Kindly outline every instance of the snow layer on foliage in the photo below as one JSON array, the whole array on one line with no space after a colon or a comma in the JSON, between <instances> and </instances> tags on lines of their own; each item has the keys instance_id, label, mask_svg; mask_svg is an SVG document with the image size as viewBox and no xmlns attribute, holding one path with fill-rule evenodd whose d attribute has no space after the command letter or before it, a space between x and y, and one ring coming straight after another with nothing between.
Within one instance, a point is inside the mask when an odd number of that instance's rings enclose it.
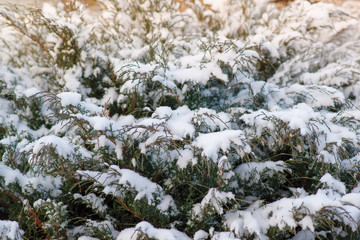
<instances>
[{"instance_id":1,"label":"snow layer on foliage","mask_svg":"<svg viewBox=\"0 0 360 240\"><path fill-rule=\"evenodd\" d=\"M224 112L217 112L211 109L205 108L200 108L196 113L195 115L199 118L200 117L202 122L203 120L209 128L213 131L217 130L216 129L216 128L220 128L220 130L224 130L229 128L228 123L229 123L231 119L229 114ZM195 123L196 123L200 120L196 118Z\"/></svg>"},{"instance_id":2,"label":"snow layer on foliage","mask_svg":"<svg viewBox=\"0 0 360 240\"><path fill-rule=\"evenodd\" d=\"M64 158L68 158L78 152L83 156L81 157L89 158L91 157L91 153L84 148L82 147L78 147L73 144L68 140L70 139L62 138L58 137L54 135L50 135L42 137L41 138L30 144L23 149L26 151L32 150L33 154L36 155L40 153L45 147L49 147L50 146L54 148L58 154Z\"/></svg>"},{"instance_id":3,"label":"snow layer on foliage","mask_svg":"<svg viewBox=\"0 0 360 240\"><path fill-rule=\"evenodd\" d=\"M186 234L179 231L175 229L168 229L156 228L149 223L144 221L143 221L139 223L133 228L128 228L121 231L117 238L117 240L126 240L137 239L142 237L145 236L150 239L165 240L190 240L190 239Z\"/></svg>"},{"instance_id":4,"label":"snow layer on foliage","mask_svg":"<svg viewBox=\"0 0 360 240\"><path fill-rule=\"evenodd\" d=\"M345 194L346 192L346 187L344 183L336 179L328 173L325 174L325 175L320 178L320 182L324 184L328 187L342 194Z\"/></svg>"},{"instance_id":5,"label":"snow layer on foliage","mask_svg":"<svg viewBox=\"0 0 360 240\"><path fill-rule=\"evenodd\" d=\"M179 156L177 162L177 166L181 169L182 169L186 168L189 163L192 163L193 166L197 164L198 160L197 159L194 155L192 150L187 148L185 149L180 149L179 152Z\"/></svg>"},{"instance_id":6,"label":"snow layer on foliage","mask_svg":"<svg viewBox=\"0 0 360 240\"><path fill-rule=\"evenodd\" d=\"M37 138L38 137L48 133L48 130L44 127L40 127L39 129L35 130L31 129L24 120L18 116L20 115L14 114L10 110L5 107L10 105L10 102L4 99L0 100L0 104L4 104L4 109L0 110L0 114L2 114L0 118L0 124L6 128L14 128L16 131L17 136L29 136ZM11 136L7 137L9 138L5 138L1 140L0 140L2 144L9 145L13 142L13 140L17 139L19 137Z\"/></svg>"},{"instance_id":7,"label":"snow layer on foliage","mask_svg":"<svg viewBox=\"0 0 360 240\"><path fill-rule=\"evenodd\" d=\"M0 162L0 178L2 178L6 186L17 183L21 187L23 192L27 192L31 193L35 190L33 188L44 191L49 192L53 196L58 196L61 192L60 188L62 184L60 177L44 176L40 175L40 176L31 173L25 174L21 173L18 169L12 169L11 167L7 166L2 162Z\"/></svg>"},{"instance_id":8,"label":"snow layer on foliage","mask_svg":"<svg viewBox=\"0 0 360 240\"><path fill-rule=\"evenodd\" d=\"M202 212L205 208L209 207L213 209L216 212L221 215L224 213L224 209L223 209L222 205L227 203L229 199L234 199L235 195L231 192L222 192L214 188L211 188L205 196L200 203L195 204L193 208L193 213L195 217L201 217Z\"/></svg>"},{"instance_id":9,"label":"snow layer on foliage","mask_svg":"<svg viewBox=\"0 0 360 240\"><path fill-rule=\"evenodd\" d=\"M354 231L360 223L360 209L356 206L346 205L341 202L343 198L353 199L353 195L345 195L343 196L336 191L330 190L319 189L316 194L292 198L284 198L257 208L245 210L243 211L229 212L225 214L226 224L237 236L241 236L246 233L254 233L261 239L268 239L265 235L268 229L272 226L277 227L281 230L287 227L294 229L298 226L305 230L309 229L314 232L315 227L314 222L314 218L319 213L328 209L337 213L340 219ZM293 217L296 212L302 215L302 217L297 219Z\"/></svg>"},{"instance_id":10,"label":"snow layer on foliage","mask_svg":"<svg viewBox=\"0 0 360 240\"><path fill-rule=\"evenodd\" d=\"M83 177L82 178L95 181L99 185L106 186L102 191L106 194L111 194L116 196L123 197L127 187L132 189L136 192L135 201L144 198L146 199L149 205L155 205L155 198L158 197L160 201L160 203L156 205L156 208L162 212L165 213L170 211L170 214L177 214L177 209L173 199L170 195L165 195L162 187L155 183L151 181L147 178L142 176L138 173L129 169L120 169L117 165L112 165L107 173L101 173L94 171L87 171L77 170L78 174ZM120 185L122 188L118 189Z\"/></svg>"},{"instance_id":11,"label":"snow layer on foliage","mask_svg":"<svg viewBox=\"0 0 360 240\"><path fill-rule=\"evenodd\" d=\"M22 234L23 236L24 231L20 229L19 225L17 222L13 221L8 221L0 220L0 237L4 238L2 239L15 240L19 240L23 239Z\"/></svg>"},{"instance_id":12,"label":"snow layer on foliage","mask_svg":"<svg viewBox=\"0 0 360 240\"><path fill-rule=\"evenodd\" d=\"M243 163L241 164L235 169L235 173L237 173L241 179L248 180L249 180L251 176L255 177L254 181L256 181L260 179L260 174L263 175L265 170L266 171L272 171L270 173L266 172L266 174L272 174L272 172L282 172L287 169L284 161L275 161L277 162L270 161L266 161L264 162L253 162Z\"/></svg>"},{"instance_id":13,"label":"snow layer on foliage","mask_svg":"<svg viewBox=\"0 0 360 240\"><path fill-rule=\"evenodd\" d=\"M103 204L104 199L98 197L93 193L88 194L84 196L81 195L77 193L76 193L72 196L74 196L74 199L81 199L88 204L91 205L92 208L97 210L102 213L106 211L107 207L104 203Z\"/></svg>"},{"instance_id":14,"label":"snow layer on foliage","mask_svg":"<svg viewBox=\"0 0 360 240\"><path fill-rule=\"evenodd\" d=\"M38 154L44 147L44 146L48 146L50 145L55 148L58 154L63 157L66 158L74 154L74 145L70 143L71 142L67 139L62 138L52 135L48 136L45 136L41 138L35 142L34 146L31 146L32 150L34 154Z\"/></svg>"},{"instance_id":15,"label":"snow layer on foliage","mask_svg":"<svg viewBox=\"0 0 360 240\"><path fill-rule=\"evenodd\" d=\"M231 74L227 74L224 70L224 66L228 68L232 73L248 72L255 69L256 60L260 58L257 52L246 46L243 42L219 37L215 42L208 39L195 39L187 42L180 38L174 38L174 46L178 47L180 52L173 61L164 63L166 67L162 64L163 59L159 59L159 61L152 64L137 63L131 64L127 61L120 63L118 76L120 76L126 80L120 88L120 93L117 101L120 102L124 100L128 94L136 92L141 95L146 94L146 86L148 82L145 80L158 83L168 90L167 95L173 96L175 92L181 101L189 86L198 84L202 86L206 85L211 79L216 79L225 84L229 83ZM203 53L202 47L209 49ZM222 44L226 49L222 51Z\"/></svg>"},{"instance_id":16,"label":"snow layer on foliage","mask_svg":"<svg viewBox=\"0 0 360 240\"><path fill-rule=\"evenodd\" d=\"M187 106L183 106L181 107L180 107L175 110L173 110L169 107L158 107L155 111L152 116L157 117L161 119L166 119L166 125L167 127L174 136L185 137L188 135L191 137L194 135L195 129L192 123L192 119L194 115L194 112L190 110Z\"/></svg>"},{"instance_id":17,"label":"snow layer on foliage","mask_svg":"<svg viewBox=\"0 0 360 240\"><path fill-rule=\"evenodd\" d=\"M10 67L6 67L7 65L8 64L4 64L4 65L0 63L0 68L1 84L5 83L9 89L11 89L15 91L15 93L21 96L26 92L30 90L27 89L31 89L35 86L34 85L29 77L23 75L26 73L25 69L14 69ZM20 75L22 80L21 84L17 84L20 82ZM4 57L4 54L0 56Z\"/></svg>"},{"instance_id":18,"label":"snow layer on foliage","mask_svg":"<svg viewBox=\"0 0 360 240\"><path fill-rule=\"evenodd\" d=\"M287 8L280 12L277 23L275 23L276 29L275 35L274 32L265 31L265 29L257 29L259 32L266 33L268 38L269 37L273 38L271 42L281 49L281 54L285 56L286 47L294 48L299 53L308 49L308 46L312 46L311 41L316 42L328 42L340 32L357 23L357 20L348 15L332 4L321 3L315 4L305 1L295 1L295 4L289 4Z\"/></svg>"},{"instance_id":19,"label":"snow layer on foliage","mask_svg":"<svg viewBox=\"0 0 360 240\"><path fill-rule=\"evenodd\" d=\"M87 121L93 128L95 130L101 131L113 129L114 130L118 130L117 126L115 125L113 120L109 119L108 117L100 116L88 116L81 114L73 114L70 116L73 116L77 118L78 119Z\"/></svg>"},{"instance_id":20,"label":"snow layer on foliage","mask_svg":"<svg viewBox=\"0 0 360 240\"><path fill-rule=\"evenodd\" d=\"M205 123L207 127L214 131L219 127L221 131L228 128L227 124L230 120L229 114L222 112L218 113L212 109L202 108L194 111L190 110L188 106L182 106L174 110L169 107L157 107L151 117L158 119L162 119L166 121L165 125L172 135L176 137L184 138L188 136L190 137L194 137L195 131L195 125L198 124Z\"/></svg>"},{"instance_id":21,"label":"snow layer on foliage","mask_svg":"<svg viewBox=\"0 0 360 240\"><path fill-rule=\"evenodd\" d=\"M359 37L359 19L353 17L344 10L333 5L323 3L311 4L306 1L297 1L282 10L277 17L270 20L273 30L271 31L263 27L259 27L257 31L261 37L257 36L265 41L269 42L279 50L281 56L288 56L286 60L282 62L276 72L268 81L283 86L289 86L292 84L301 83L307 85L322 85L333 86L339 88L346 88L345 95L347 99L350 96L355 96L354 104L359 105L359 99L356 94L356 87L360 74L359 70L358 53L360 52Z\"/></svg>"},{"instance_id":22,"label":"snow layer on foliage","mask_svg":"<svg viewBox=\"0 0 360 240\"><path fill-rule=\"evenodd\" d=\"M233 104L240 103L244 104L248 100L249 96L262 96L266 105L268 110L272 110L287 109L301 103L303 103L313 108L322 107L334 107L335 103L342 104L346 103L344 93L334 88L325 86L315 85L302 85L295 83L291 85L283 87L280 87L272 83L261 81L254 81L250 79L244 82L247 82L249 87L242 90L235 99L231 100Z\"/></svg>"},{"instance_id":23,"label":"snow layer on foliage","mask_svg":"<svg viewBox=\"0 0 360 240\"><path fill-rule=\"evenodd\" d=\"M90 102L90 99L86 99L85 101L81 101L81 94L80 94L76 92L64 92L57 94L57 96L60 100L61 105L64 107L66 107L70 105L77 106L79 106L86 111L87 111L92 114L98 114L103 112L103 108L98 106L95 104Z\"/></svg>"},{"instance_id":24,"label":"snow layer on foliage","mask_svg":"<svg viewBox=\"0 0 360 240\"><path fill-rule=\"evenodd\" d=\"M175 62L175 66L171 67L169 72L167 72L167 76L170 81L175 81L178 83L184 83L188 81L203 84L205 85L213 76L227 83L229 80L228 76L224 73L218 63L218 62L222 62L231 66L235 66L234 71L241 70L241 65L237 63L239 62L249 60L253 58L259 58L257 52L251 50L241 51L237 51L240 49L245 48L245 46L242 42L238 41L233 41L233 43L236 47L233 49L229 49L226 51L217 51L216 52L217 48L210 49L209 53L201 54L197 54L192 56L187 55L180 58ZM220 45L226 43L226 40L220 39L216 43ZM240 69L237 69L238 66ZM202 39L206 41L206 39Z\"/></svg>"},{"instance_id":25,"label":"snow layer on foliage","mask_svg":"<svg viewBox=\"0 0 360 240\"><path fill-rule=\"evenodd\" d=\"M106 232L110 232L111 234L111 235L107 237L112 237L110 238L114 239L119 235L119 231L115 230L113 225L111 221L107 220L101 221L96 221L89 219L88 218L85 224L86 225L81 226L81 229L77 229L79 228L75 229L80 232L93 232L95 228L96 229L102 230L106 230ZM74 231L74 232L76 236L76 231ZM108 233L107 234L108 236Z\"/></svg>"},{"instance_id":26,"label":"snow layer on foliage","mask_svg":"<svg viewBox=\"0 0 360 240\"><path fill-rule=\"evenodd\" d=\"M280 120L281 120L287 123L291 129L299 129L302 135L309 134L311 130L308 128L308 124L311 118L315 119L321 115L312 109L312 108L305 104L302 103L297 105L292 108L278 111L273 111L269 112L265 110L259 110L250 114L245 114L240 118L246 123L250 125L254 125L258 128L256 130L257 135L260 135L265 127L274 131L276 122L270 121L264 118L273 116Z\"/></svg>"},{"instance_id":27,"label":"snow layer on foliage","mask_svg":"<svg viewBox=\"0 0 360 240\"><path fill-rule=\"evenodd\" d=\"M357 145L359 138L352 128L349 128L341 124L342 120L342 116L347 116L347 110L340 114L322 111L324 112L317 111L305 104L302 103L288 109L282 109L275 111L258 110L249 114L245 114L239 118L245 122L245 123L256 128L255 134L259 136L264 133L269 134L274 133L279 125L279 121L283 122L292 130L297 130L303 136L307 135L312 137L316 136L316 140L314 143L318 152L318 158L327 163L336 163L339 159L336 157L338 153L337 147L341 147L348 142ZM283 144L282 140L275 142L271 138L267 141L269 146L276 144L280 145ZM291 136L292 132L283 128L283 134L290 134L287 136ZM353 110L349 110L349 114L352 114Z\"/></svg>"},{"instance_id":28,"label":"snow layer on foliage","mask_svg":"<svg viewBox=\"0 0 360 240\"><path fill-rule=\"evenodd\" d=\"M203 150L203 155L217 162L217 155L220 150L226 153L230 150L230 147L234 145L241 156L250 151L244 135L241 130L229 130L227 124L230 120L229 114L222 112L218 113L214 110L203 108L193 111L186 106L182 106L174 110L169 107L157 107L151 118L139 119L134 128L126 133L130 135L135 134L140 139L145 138L139 147L142 153L146 153L148 147L154 144L158 141L173 140L182 140L188 137L194 140L191 145L188 145L183 149L178 150L178 165L181 168L185 168L190 161L194 165L197 161L192 152L192 148L196 147ZM209 131L209 133L205 133L195 138L195 128L200 125L204 126L204 130ZM220 129L223 131L216 132L212 132Z\"/></svg>"},{"instance_id":29,"label":"snow layer on foliage","mask_svg":"<svg viewBox=\"0 0 360 240\"><path fill-rule=\"evenodd\" d=\"M305 98L304 102L311 107L321 107L334 106L335 101L339 103L345 103L345 98L344 94L340 91L334 88L326 86L320 85L321 86L315 85L307 85L293 84L285 88L286 94L292 96Z\"/></svg>"},{"instance_id":30,"label":"snow layer on foliage","mask_svg":"<svg viewBox=\"0 0 360 240\"><path fill-rule=\"evenodd\" d=\"M341 198L341 202L346 205L351 205L359 208L360 206L360 193L350 193L345 195Z\"/></svg>"},{"instance_id":31,"label":"snow layer on foliage","mask_svg":"<svg viewBox=\"0 0 360 240\"><path fill-rule=\"evenodd\" d=\"M61 105L64 107L71 105L76 106L79 104L80 104L81 98L81 94L80 94L76 92L63 92L58 94L57 93L57 97L59 97L61 102Z\"/></svg>"},{"instance_id":32,"label":"snow layer on foliage","mask_svg":"<svg viewBox=\"0 0 360 240\"><path fill-rule=\"evenodd\" d=\"M218 153L221 149L224 154L229 151L232 144L236 144L236 146L240 149L236 149L240 152L240 156L244 156L246 152L247 153L251 152L251 149L247 142L246 138L242 130L223 130L225 131L202 134L200 134L193 143L193 146L203 149L202 152L202 156L208 157L210 159L215 162L219 161L218 160Z\"/></svg>"},{"instance_id":33,"label":"snow layer on foliage","mask_svg":"<svg viewBox=\"0 0 360 240\"><path fill-rule=\"evenodd\" d=\"M232 232L214 232L211 238L211 240L240 240L239 238L235 237L234 233Z\"/></svg>"},{"instance_id":34,"label":"snow layer on foliage","mask_svg":"<svg viewBox=\"0 0 360 240\"><path fill-rule=\"evenodd\" d=\"M97 238L86 236L82 236L77 239L78 240L99 240L99 238Z\"/></svg>"},{"instance_id":35,"label":"snow layer on foliage","mask_svg":"<svg viewBox=\"0 0 360 240\"><path fill-rule=\"evenodd\" d=\"M209 234L203 230L198 230L194 235L193 239L196 240L203 240L208 239Z\"/></svg>"},{"instance_id":36,"label":"snow layer on foliage","mask_svg":"<svg viewBox=\"0 0 360 240\"><path fill-rule=\"evenodd\" d=\"M292 239L293 240L315 240L315 238L314 234L311 230L307 229L308 230L302 230L297 233Z\"/></svg>"},{"instance_id":37,"label":"snow layer on foliage","mask_svg":"<svg viewBox=\"0 0 360 240\"><path fill-rule=\"evenodd\" d=\"M67 70L66 71L63 77L63 79L65 83L65 89L67 89L70 91L74 91L74 92L78 91L80 86L81 86L79 79L81 78L82 70L82 69L76 66L72 68Z\"/></svg>"}]
</instances>

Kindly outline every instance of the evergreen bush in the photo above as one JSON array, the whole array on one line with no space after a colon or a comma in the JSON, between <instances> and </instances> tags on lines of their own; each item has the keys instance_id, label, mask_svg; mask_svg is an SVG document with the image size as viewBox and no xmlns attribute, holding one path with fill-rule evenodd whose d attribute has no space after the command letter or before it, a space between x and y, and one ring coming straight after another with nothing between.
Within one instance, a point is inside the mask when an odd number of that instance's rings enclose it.
<instances>
[{"instance_id":1,"label":"evergreen bush","mask_svg":"<svg viewBox=\"0 0 360 240\"><path fill-rule=\"evenodd\" d=\"M242 0L190 1L184 11L179 11L180 2L173 0L98 0L98 11L90 11L79 1L72 0L55 6L45 3L41 9L26 8L13 5L0 6L0 164L0 236L5 239L115 239L119 240L138 239L359 239L360 209L360 139L359 82L360 70L359 20L341 8L330 4L296 0L280 10L266 0Z\"/></svg>"}]
</instances>

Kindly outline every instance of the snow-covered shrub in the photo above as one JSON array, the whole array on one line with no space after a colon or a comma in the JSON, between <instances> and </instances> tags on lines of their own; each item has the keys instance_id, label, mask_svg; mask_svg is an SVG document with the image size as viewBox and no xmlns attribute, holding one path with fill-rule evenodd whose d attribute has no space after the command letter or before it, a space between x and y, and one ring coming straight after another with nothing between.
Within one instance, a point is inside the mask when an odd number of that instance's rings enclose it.
<instances>
[{"instance_id":1,"label":"snow-covered shrub","mask_svg":"<svg viewBox=\"0 0 360 240\"><path fill-rule=\"evenodd\" d=\"M10 239L205 239L300 239L359 238L360 210L359 160L360 120L358 91L359 69L359 20L341 8L328 4L298 0L279 10L267 0L219 1L188 1L186 11L179 11L179 2L170 0L100 0L98 11L90 11L78 0L55 6L44 4L42 10L9 5L0 5L0 155L0 236Z\"/></svg>"},{"instance_id":2,"label":"snow-covered shrub","mask_svg":"<svg viewBox=\"0 0 360 240\"><path fill-rule=\"evenodd\" d=\"M1 220L0 223L0 230L1 236L3 239L7 239L12 240L19 239L17 240L23 239L21 235L23 234L23 232L19 227L18 223L13 221L7 221Z\"/></svg>"}]
</instances>

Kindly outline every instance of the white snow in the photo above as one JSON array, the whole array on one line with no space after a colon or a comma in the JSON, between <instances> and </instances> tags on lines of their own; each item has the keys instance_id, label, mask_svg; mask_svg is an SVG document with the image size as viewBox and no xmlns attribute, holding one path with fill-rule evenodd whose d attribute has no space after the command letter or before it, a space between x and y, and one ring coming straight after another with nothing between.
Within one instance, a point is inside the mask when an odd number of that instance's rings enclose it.
<instances>
[{"instance_id":1,"label":"white snow","mask_svg":"<svg viewBox=\"0 0 360 240\"><path fill-rule=\"evenodd\" d=\"M80 67L75 66L75 67L72 68L67 70L66 71L63 77L64 83L65 81L65 87L70 91L74 92L78 91L80 86L80 82L79 80L81 77L82 71Z\"/></svg>"},{"instance_id":2,"label":"white snow","mask_svg":"<svg viewBox=\"0 0 360 240\"><path fill-rule=\"evenodd\" d=\"M320 182L324 184L328 187L340 193L341 194L345 194L346 192L346 188L344 183L336 179L328 173L325 174L325 175L320 178Z\"/></svg>"},{"instance_id":3,"label":"white snow","mask_svg":"<svg viewBox=\"0 0 360 240\"><path fill-rule=\"evenodd\" d=\"M193 116L193 112L186 106L182 106L172 112L172 114L170 118L167 122L167 126L172 134L176 136L182 137L186 137L188 135L193 136L193 135L195 131L194 127L191 123Z\"/></svg>"},{"instance_id":4,"label":"white snow","mask_svg":"<svg viewBox=\"0 0 360 240\"><path fill-rule=\"evenodd\" d=\"M345 195L341 198L341 202L344 204L348 205L352 205L359 208L360 206L360 193L350 193Z\"/></svg>"},{"instance_id":5,"label":"white snow","mask_svg":"<svg viewBox=\"0 0 360 240\"><path fill-rule=\"evenodd\" d=\"M177 164L180 169L182 169L186 168L189 163L193 164L191 165L196 165L197 163L197 159L198 158L194 157L193 152L191 149L183 149L179 150L179 157L177 161Z\"/></svg>"},{"instance_id":6,"label":"white snow","mask_svg":"<svg viewBox=\"0 0 360 240\"><path fill-rule=\"evenodd\" d=\"M266 161L262 162L249 162L240 164L235 170L235 173L237 173L241 179L248 180L251 176L255 177L254 181L258 181L260 179L260 175L263 175L265 170L270 170L274 172L282 172L287 169L286 168L285 162L281 161L275 161L277 162L269 161ZM268 172L267 172L267 174L272 174Z\"/></svg>"},{"instance_id":7,"label":"white snow","mask_svg":"<svg viewBox=\"0 0 360 240\"><path fill-rule=\"evenodd\" d=\"M211 188L205 196L200 203L195 204L193 208L193 213L195 218L202 218L202 211L208 207L209 207L219 214L222 215L224 211L223 207L222 206L227 203L229 199L234 199L235 195L231 192L222 192L218 190L215 188Z\"/></svg>"},{"instance_id":8,"label":"white snow","mask_svg":"<svg viewBox=\"0 0 360 240\"><path fill-rule=\"evenodd\" d=\"M79 170L77 171L84 179L93 180L97 183L106 187L102 190L106 194L112 194L116 196L122 197L124 190L119 189L119 185L125 188L130 188L136 191L135 201L144 198L146 199L149 205L155 205L155 201L154 194L157 194L160 198L160 202L156 206L159 210L165 213L171 209L171 214L175 214L177 210L176 206L172 197L164 194L162 187L136 172L128 169L120 169L117 165L112 165L109 169L109 173L101 173L94 171L83 171Z\"/></svg>"},{"instance_id":9,"label":"white snow","mask_svg":"<svg viewBox=\"0 0 360 240\"><path fill-rule=\"evenodd\" d=\"M235 237L234 233L232 232L214 232L214 233L211 238L211 240L240 240L239 238Z\"/></svg>"},{"instance_id":10,"label":"white snow","mask_svg":"<svg viewBox=\"0 0 360 240\"><path fill-rule=\"evenodd\" d=\"M35 95L39 93L40 91L41 93L41 90L35 87L31 88L29 88L24 91L24 95L27 97L30 97Z\"/></svg>"},{"instance_id":11,"label":"white snow","mask_svg":"<svg viewBox=\"0 0 360 240\"><path fill-rule=\"evenodd\" d=\"M20 229L18 222L12 221L0 220L0 237L4 238L2 239L15 240L21 240L23 239L22 235L24 234L24 231Z\"/></svg>"},{"instance_id":12,"label":"white snow","mask_svg":"<svg viewBox=\"0 0 360 240\"><path fill-rule=\"evenodd\" d=\"M75 153L74 149L75 147L69 140L65 138L61 138L54 135L48 135L50 136L45 136L36 141L32 147L33 154L39 154L42 149L47 146L50 146L56 149L57 153L61 156L65 158L67 158Z\"/></svg>"},{"instance_id":13,"label":"white snow","mask_svg":"<svg viewBox=\"0 0 360 240\"><path fill-rule=\"evenodd\" d=\"M302 103L295 106L291 109L276 111L268 112L264 110L260 110L250 114L246 114L240 118L249 124L254 123L259 126L257 134L259 134L262 130L262 128L266 127L270 129L275 129L274 123L269 121L265 121L259 116L262 112L266 115L272 115L281 120L287 123L293 129L299 129L302 135L309 133L309 128L308 130L307 124L311 118L317 115L312 108L305 104Z\"/></svg>"},{"instance_id":14,"label":"white snow","mask_svg":"<svg viewBox=\"0 0 360 240\"><path fill-rule=\"evenodd\" d=\"M215 131L218 127L221 130L229 129L228 123L230 122L230 118L229 114L222 112L217 112L211 109L204 108L200 108L197 112L196 110L195 116L198 118L193 120L195 123L199 123L203 122L213 131Z\"/></svg>"},{"instance_id":15,"label":"white snow","mask_svg":"<svg viewBox=\"0 0 360 240\"><path fill-rule=\"evenodd\" d=\"M194 235L193 239L196 240L204 240L208 238L209 234L203 230L198 230Z\"/></svg>"},{"instance_id":16,"label":"white snow","mask_svg":"<svg viewBox=\"0 0 360 240\"><path fill-rule=\"evenodd\" d=\"M74 196L74 199L81 199L85 201L86 203L90 204L92 208L97 210L102 213L103 213L106 211L107 207L108 206L103 203L104 201L104 199L97 196L93 193L88 194L84 196L81 195L77 193L76 193L72 196Z\"/></svg>"},{"instance_id":17,"label":"white snow","mask_svg":"<svg viewBox=\"0 0 360 240\"><path fill-rule=\"evenodd\" d=\"M312 232L314 232L315 229L313 221L311 217L307 215L307 216L304 217L299 223L302 228L302 229L306 230L304 229L308 229Z\"/></svg>"},{"instance_id":18,"label":"white snow","mask_svg":"<svg viewBox=\"0 0 360 240\"><path fill-rule=\"evenodd\" d=\"M99 240L99 238L95 238L87 236L82 236L77 239L78 240Z\"/></svg>"},{"instance_id":19,"label":"white snow","mask_svg":"<svg viewBox=\"0 0 360 240\"><path fill-rule=\"evenodd\" d=\"M283 230L286 226L294 229L297 226L312 230L314 228L313 223L312 215L326 207L334 208L339 207L346 208L341 202L341 196L334 194L329 194L329 191L320 189L316 194L302 197L292 198L284 198L279 200L251 210L239 211L232 213L226 213L225 216L227 224L231 230L240 236L245 229L250 233L256 233L261 239L270 226L276 226ZM359 220L360 209L352 208L347 214L357 221ZM298 209L300 212L307 213L307 215L296 221L293 217L294 209ZM348 222L348 226L354 227L354 222ZM347 216L343 216L344 220L346 220Z\"/></svg>"},{"instance_id":20,"label":"white snow","mask_svg":"<svg viewBox=\"0 0 360 240\"><path fill-rule=\"evenodd\" d=\"M197 147L202 149L202 156L207 157L216 163L218 160L218 153L221 149L225 154L230 150L231 144L236 144L240 149L242 155L251 151L250 147L247 143L246 138L242 130L225 130L223 131L204 134L200 134L193 143L193 146Z\"/></svg>"},{"instance_id":21,"label":"white snow","mask_svg":"<svg viewBox=\"0 0 360 240\"><path fill-rule=\"evenodd\" d=\"M52 196L57 196L61 193L60 188L62 184L60 177L55 177L39 175L23 174L17 169L13 169L6 165L2 162L0 162L0 175L4 180L5 186L14 183L18 183L24 192L33 192L32 187L37 188L40 190L49 191Z\"/></svg>"},{"instance_id":22,"label":"white snow","mask_svg":"<svg viewBox=\"0 0 360 240\"><path fill-rule=\"evenodd\" d=\"M79 104L80 104L81 99L81 95L79 93L75 92L62 92L57 95L58 98L59 96L61 103L61 105L65 107L70 105L77 106Z\"/></svg>"},{"instance_id":23,"label":"white snow","mask_svg":"<svg viewBox=\"0 0 360 240\"><path fill-rule=\"evenodd\" d=\"M153 227L150 223L143 221L139 223L133 228L128 228L121 231L117 238L117 240L128 240L137 239L144 234L149 238L151 239L151 238L159 240L190 240L190 239L186 234L179 231L175 229L167 229L157 228Z\"/></svg>"},{"instance_id":24,"label":"white snow","mask_svg":"<svg viewBox=\"0 0 360 240\"><path fill-rule=\"evenodd\" d=\"M314 236L313 232L310 231L312 230L302 230L298 232L292 239L293 240L315 240L315 236Z\"/></svg>"}]
</instances>

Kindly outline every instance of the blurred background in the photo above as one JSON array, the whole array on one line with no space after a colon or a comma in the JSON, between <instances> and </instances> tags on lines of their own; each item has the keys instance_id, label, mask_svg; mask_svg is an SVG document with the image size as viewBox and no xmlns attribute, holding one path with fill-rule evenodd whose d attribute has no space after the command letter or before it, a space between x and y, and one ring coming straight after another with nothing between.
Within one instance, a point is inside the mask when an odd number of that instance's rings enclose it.
<instances>
[{"instance_id":1,"label":"blurred background","mask_svg":"<svg viewBox=\"0 0 360 240\"><path fill-rule=\"evenodd\" d=\"M355 16L360 17L360 0L308 0L315 3L318 2L325 2L334 4L339 6L343 6L345 8ZM58 3L59 0L0 0L0 3L13 3L18 4L29 5L35 7L41 7L42 3L47 2L54 4ZM95 11L98 9L97 4L97 0L60 0L65 3L71 1L81 1L89 6L90 9ZM289 2L293 2L295 0L269 0L269 3L276 4L278 8L285 7ZM179 11L185 11L188 7L186 2L194 2L194 0L174 0L180 3ZM205 2L213 2L211 1L202 0L198 0L202 3ZM207 5L209 4L204 4Z\"/></svg>"},{"instance_id":2,"label":"blurred background","mask_svg":"<svg viewBox=\"0 0 360 240\"><path fill-rule=\"evenodd\" d=\"M60 0L0 0L0 2L16 3L21 4L25 4L35 6L40 6L44 2L50 2L55 3L59 1ZM311 0L314 2L321 2L319 1L332 3L338 5L342 5L355 6L360 7L360 0ZM295 1L293 0L269 0L269 2L271 2L275 3L280 7L285 6L288 2ZM92 5L96 5L97 0L78 0L87 4ZM179 2L183 5L187 5L186 4L187 1L193 2L194 0L176 0L174 1ZM61 0L62 2L66 2L71 0ZM200 0L201 3L204 0Z\"/></svg>"},{"instance_id":3,"label":"blurred background","mask_svg":"<svg viewBox=\"0 0 360 240\"><path fill-rule=\"evenodd\" d=\"M60 1L58 0L0 0L0 2L5 3L13 3L26 5L37 6L41 6L43 2L49 2L54 4ZM83 2L92 6L95 5L96 5L96 0L80 0ZM60 0L63 2L67 2L69 0Z\"/></svg>"}]
</instances>

